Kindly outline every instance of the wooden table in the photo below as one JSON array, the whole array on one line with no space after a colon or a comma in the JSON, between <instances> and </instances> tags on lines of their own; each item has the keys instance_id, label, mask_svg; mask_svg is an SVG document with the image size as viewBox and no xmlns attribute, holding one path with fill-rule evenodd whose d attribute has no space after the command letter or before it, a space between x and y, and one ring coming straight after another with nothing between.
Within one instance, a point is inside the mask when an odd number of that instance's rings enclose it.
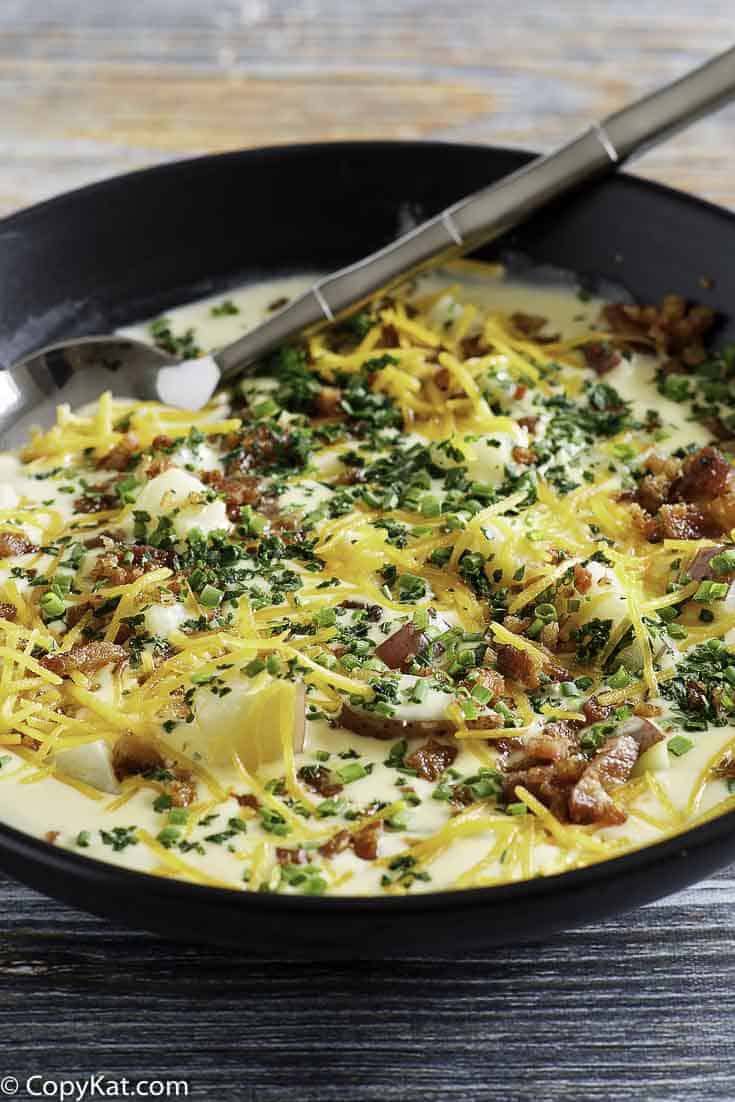
<instances>
[{"instance_id":1,"label":"wooden table","mask_svg":"<svg viewBox=\"0 0 735 1102\"><path fill-rule=\"evenodd\" d=\"M449 960L419 959L399 964L287 965L209 949L176 947L75 912L8 881L0 882L3 921L0 939L0 1094L7 1074L23 1080L35 1071L56 1079L98 1071L131 1078L185 1078L192 1097L213 1100L436 1100L597 1099L671 1102L735 1097L732 1031L735 969L732 873L726 873L656 906L536 945ZM340 0L3 0L0 11L0 214L88 181L164 159L247 145L351 137L424 137L546 148L626 100L730 44L732 12L719 0L621 0L605 5L576 0ZM640 163L639 172L735 206L735 110L701 124Z\"/></svg>"}]
</instances>

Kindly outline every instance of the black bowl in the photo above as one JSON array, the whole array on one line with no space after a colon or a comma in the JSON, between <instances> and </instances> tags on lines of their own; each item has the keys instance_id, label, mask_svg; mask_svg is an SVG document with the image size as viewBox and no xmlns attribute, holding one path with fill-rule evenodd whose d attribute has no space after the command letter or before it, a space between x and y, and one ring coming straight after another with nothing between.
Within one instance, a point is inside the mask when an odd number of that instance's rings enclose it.
<instances>
[{"instance_id":1,"label":"black bowl","mask_svg":"<svg viewBox=\"0 0 735 1102\"><path fill-rule=\"evenodd\" d=\"M214 156L165 166L100 183L21 212L0 223L0 362L7 363L57 338L112 329L190 299L259 277L308 270L332 270L393 239L409 218L422 218L528 162L530 155L501 149L430 143L376 142L286 147ZM585 869L513 885L395 898L303 898L213 889L124 870L62 850L0 824L0 867L41 891L103 915L175 938L212 942L273 955L351 958L462 951L546 933L652 900L728 864L735 851L735 812L673 839ZM707 302L724 313L735 298L735 216L671 190L619 175L554 206L486 253L511 248L539 263L574 271L586 280L611 282L650 302L672 291ZM727 340L730 323L725 320L720 337Z\"/></svg>"}]
</instances>

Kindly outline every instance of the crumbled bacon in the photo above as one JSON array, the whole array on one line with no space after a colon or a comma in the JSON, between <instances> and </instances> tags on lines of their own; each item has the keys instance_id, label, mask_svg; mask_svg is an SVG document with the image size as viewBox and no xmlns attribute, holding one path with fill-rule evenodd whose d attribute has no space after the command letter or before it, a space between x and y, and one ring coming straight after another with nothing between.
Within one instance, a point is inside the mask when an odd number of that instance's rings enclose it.
<instances>
[{"instance_id":1,"label":"crumbled bacon","mask_svg":"<svg viewBox=\"0 0 735 1102\"><path fill-rule=\"evenodd\" d=\"M539 667L528 652L507 644L502 644L498 647L497 658L497 669L502 675L527 687L533 689L538 687L538 681Z\"/></svg>"},{"instance_id":2,"label":"crumbled bacon","mask_svg":"<svg viewBox=\"0 0 735 1102\"><path fill-rule=\"evenodd\" d=\"M452 381L452 374L447 368L442 366L436 369L434 373L433 380L438 388L443 391L448 391Z\"/></svg>"},{"instance_id":3,"label":"crumbled bacon","mask_svg":"<svg viewBox=\"0 0 735 1102\"><path fill-rule=\"evenodd\" d=\"M229 458L226 464L226 474L234 474L254 470L272 465L283 450L287 450L289 439L288 433L281 434L264 424L259 424L245 432L228 437L227 444L235 454Z\"/></svg>"},{"instance_id":4,"label":"crumbled bacon","mask_svg":"<svg viewBox=\"0 0 735 1102\"><path fill-rule=\"evenodd\" d=\"M123 734L117 739L112 752L112 765L117 779L121 780L128 776L145 773L151 770L164 768L164 760L161 754L153 744L138 734L128 731Z\"/></svg>"},{"instance_id":5,"label":"crumbled bacon","mask_svg":"<svg viewBox=\"0 0 735 1102\"><path fill-rule=\"evenodd\" d=\"M172 553L143 543L109 547L96 561L91 574L94 580L104 579L115 585L130 584L146 573L158 568L170 565Z\"/></svg>"},{"instance_id":6,"label":"crumbled bacon","mask_svg":"<svg viewBox=\"0 0 735 1102\"><path fill-rule=\"evenodd\" d=\"M68 651L49 654L39 659L40 665L63 678L77 671L87 674L94 672L106 665L111 664L119 665L126 659L126 652L124 648L111 642L103 641L95 641L88 643L74 645Z\"/></svg>"},{"instance_id":7,"label":"crumbled bacon","mask_svg":"<svg viewBox=\"0 0 735 1102\"><path fill-rule=\"evenodd\" d=\"M655 352L662 356L669 356L688 366L699 364L707 357L702 341L704 334L714 325L716 314L707 307L699 305L688 306L682 296L670 295L665 297L660 306L617 303L607 305L603 308L602 317L612 332L630 347Z\"/></svg>"},{"instance_id":8,"label":"crumbled bacon","mask_svg":"<svg viewBox=\"0 0 735 1102\"><path fill-rule=\"evenodd\" d=\"M735 526L735 472L727 460L716 447L709 445L688 456L683 462L652 455L646 462L646 474L639 485L633 510L634 522L640 526L650 541L657 542L666 538L694 539L718 536ZM635 512L635 506L646 512Z\"/></svg>"},{"instance_id":9,"label":"crumbled bacon","mask_svg":"<svg viewBox=\"0 0 735 1102\"><path fill-rule=\"evenodd\" d=\"M86 514L112 510L120 507L120 501L116 494L106 492L109 484L101 484L90 488L93 492L84 494L74 500L73 505L76 512Z\"/></svg>"},{"instance_id":10,"label":"crumbled bacon","mask_svg":"<svg viewBox=\"0 0 735 1102\"><path fill-rule=\"evenodd\" d=\"M244 474L224 476L218 470L200 472L199 477L205 484L209 485L218 493L222 494L225 500L228 518L235 523L241 519L240 511L243 506L256 504L261 496L260 483L256 477Z\"/></svg>"},{"instance_id":11,"label":"crumbled bacon","mask_svg":"<svg viewBox=\"0 0 735 1102\"><path fill-rule=\"evenodd\" d=\"M382 614L381 606L377 604L370 604L357 600L348 599L341 602L337 607L348 610L363 610L366 612L367 620L372 623L376 623L380 621Z\"/></svg>"},{"instance_id":12,"label":"crumbled bacon","mask_svg":"<svg viewBox=\"0 0 735 1102\"><path fill-rule=\"evenodd\" d=\"M291 849L283 847L276 847L275 853L276 859L279 865L287 865L291 864L302 865L308 863L308 853L302 848Z\"/></svg>"},{"instance_id":13,"label":"crumbled bacon","mask_svg":"<svg viewBox=\"0 0 735 1102\"><path fill-rule=\"evenodd\" d=\"M12 621L16 618L17 610L13 604L6 602L0 602L0 619Z\"/></svg>"},{"instance_id":14,"label":"crumbled bacon","mask_svg":"<svg viewBox=\"0 0 735 1102\"><path fill-rule=\"evenodd\" d=\"M349 848L352 842L352 836L349 830L342 829L332 836L327 842L320 846L318 852L323 856L330 859L337 854Z\"/></svg>"},{"instance_id":15,"label":"crumbled bacon","mask_svg":"<svg viewBox=\"0 0 735 1102\"><path fill-rule=\"evenodd\" d=\"M341 405L342 397L342 392L340 388L332 386L322 386L315 399L315 406L316 412L319 416L332 418L345 415Z\"/></svg>"},{"instance_id":16,"label":"crumbled bacon","mask_svg":"<svg viewBox=\"0 0 735 1102\"><path fill-rule=\"evenodd\" d=\"M343 785L335 780L329 770L322 766L313 767L307 766L300 769L298 773L299 778L311 790L326 798L332 797L343 790Z\"/></svg>"},{"instance_id":17,"label":"crumbled bacon","mask_svg":"<svg viewBox=\"0 0 735 1102\"><path fill-rule=\"evenodd\" d=\"M517 332L526 337L536 337L547 324L548 319L539 315L533 315L520 312L515 312L509 317L512 323Z\"/></svg>"},{"instance_id":18,"label":"crumbled bacon","mask_svg":"<svg viewBox=\"0 0 735 1102\"><path fill-rule=\"evenodd\" d=\"M160 434L153 438L151 446L153 450L169 450L173 448L175 442L174 438L166 434Z\"/></svg>"},{"instance_id":19,"label":"crumbled bacon","mask_svg":"<svg viewBox=\"0 0 735 1102\"><path fill-rule=\"evenodd\" d=\"M614 706L602 704L594 695L584 702L582 706L582 711L588 724L596 723L605 720L611 715L614 710Z\"/></svg>"},{"instance_id":20,"label":"crumbled bacon","mask_svg":"<svg viewBox=\"0 0 735 1102\"><path fill-rule=\"evenodd\" d=\"M520 417L517 422L519 426L524 427L531 433L535 433L536 427L539 421L539 415L529 415Z\"/></svg>"},{"instance_id":21,"label":"crumbled bacon","mask_svg":"<svg viewBox=\"0 0 735 1102\"><path fill-rule=\"evenodd\" d=\"M579 563L574 565L574 586L577 591L582 594L586 594L590 590L592 583L592 574L586 567Z\"/></svg>"},{"instance_id":22,"label":"crumbled bacon","mask_svg":"<svg viewBox=\"0 0 735 1102\"><path fill-rule=\"evenodd\" d=\"M405 672L409 665L411 660L422 648L426 646L427 638L410 620L398 630L379 644L375 651L375 655L391 669L398 669Z\"/></svg>"},{"instance_id":23,"label":"crumbled bacon","mask_svg":"<svg viewBox=\"0 0 735 1102\"><path fill-rule=\"evenodd\" d=\"M639 755L639 744L631 734L619 734L606 742L587 766L573 788L569 798L569 817L573 822L587 824L615 825L625 821L625 813L614 804L607 788L627 782Z\"/></svg>"},{"instance_id":24,"label":"crumbled bacon","mask_svg":"<svg viewBox=\"0 0 735 1102\"><path fill-rule=\"evenodd\" d=\"M631 717L622 724L618 730L618 734L632 736L637 742L640 754L644 753L652 746L661 741L665 737L662 729L648 717L638 713ZM656 714L661 710L656 708L652 714Z\"/></svg>"},{"instance_id":25,"label":"crumbled bacon","mask_svg":"<svg viewBox=\"0 0 735 1102\"><path fill-rule=\"evenodd\" d=\"M463 682L464 687L471 692L474 687L479 684L489 691L492 699L496 699L502 696L505 690L505 682L504 678L500 672L485 667L481 667L473 672L472 679Z\"/></svg>"},{"instance_id":26,"label":"crumbled bacon","mask_svg":"<svg viewBox=\"0 0 735 1102\"><path fill-rule=\"evenodd\" d=\"M682 475L673 483L670 493L670 500L698 503L712 501L720 496L728 489L733 479L733 468L716 447L709 445L687 457L682 464Z\"/></svg>"},{"instance_id":27,"label":"crumbled bacon","mask_svg":"<svg viewBox=\"0 0 735 1102\"><path fill-rule=\"evenodd\" d=\"M124 471L129 467L132 456L139 448L139 442L134 434L126 434L119 442L97 461L96 465L98 469Z\"/></svg>"},{"instance_id":28,"label":"crumbled bacon","mask_svg":"<svg viewBox=\"0 0 735 1102\"><path fill-rule=\"evenodd\" d=\"M50 844L55 844L60 834L60 830L50 830L44 833L44 840Z\"/></svg>"},{"instance_id":29,"label":"crumbled bacon","mask_svg":"<svg viewBox=\"0 0 735 1102\"><path fill-rule=\"evenodd\" d=\"M580 778L587 764L587 759L577 753L544 765L535 765L508 773L503 779L503 797L508 803L517 799L515 790L518 785L523 786L548 807L557 818L565 821L568 817L568 798L570 789Z\"/></svg>"},{"instance_id":30,"label":"crumbled bacon","mask_svg":"<svg viewBox=\"0 0 735 1102\"><path fill-rule=\"evenodd\" d=\"M367 861L371 861L377 859L378 847L378 841L382 826L382 820L374 820L362 828L353 835L351 844L357 857Z\"/></svg>"},{"instance_id":31,"label":"crumbled bacon","mask_svg":"<svg viewBox=\"0 0 735 1102\"><path fill-rule=\"evenodd\" d=\"M235 794L235 798L239 806L249 808L256 812L260 806L260 803L257 797L251 793L247 793L243 794Z\"/></svg>"},{"instance_id":32,"label":"crumbled bacon","mask_svg":"<svg viewBox=\"0 0 735 1102\"><path fill-rule=\"evenodd\" d=\"M536 463L538 459L538 457L535 452L531 449L520 446L514 446L512 449L512 456L514 461L522 465L532 465Z\"/></svg>"},{"instance_id":33,"label":"crumbled bacon","mask_svg":"<svg viewBox=\"0 0 735 1102\"><path fill-rule=\"evenodd\" d=\"M145 467L145 476L148 480L152 480L173 466L172 460L166 456L162 456L154 459Z\"/></svg>"},{"instance_id":34,"label":"crumbled bacon","mask_svg":"<svg viewBox=\"0 0 735 1102\"><path fill-rule=\"evenodd\" d=\"M583 349L585 360L588 366L599 375L606 374L618 365L622 359L620 352L605 342L592 342L585 345Z\"/></svg>"},{"instance_id":35,"label":"crumbled bacon","mask_svg":"<svg viewBox=\"0 0 735 1102\"><path fill-rule=\"evenodd\" d=\"M38 548L33 542L22 535L7 531L0 531L0 558L5 558L18 555L26 554L37 551Z\"/></svg>"},{"instance_id":36,"label":"crumbled bacon","mask_svg":"<svg viewBox=\"0 0 735 1102\"><path fill-rule=\"evenodd\" d=\"M426 743L415 750L405 761L409 767L415 769L418 776L425 780L432 781L437 779L454 761L458 752L457 747L443 743L433 738L429 738Z\"/></svg>"},{"instance_id":37,"label":"crumbled bacon","mask_svg":"<svg viewBox=\"0 0 735 1102\"><path fill-rule=\"evenodd\" d=\"M327 842L320 846L318 852L323 856L329 859L351 847L357 856L363 860L371 861L377 858L378 841L382 825L381 820L373 820L352 835L349 830L343 829L335 833Z\"/></svg>"},{"instance_id":38,"label":"crumbled bacon","mask_svg":"<svg viewBox=\"0 0 735 1102\"><path fill-rule=\"evenodd\" d=\"M490 350L482 334L478 334L473 336L463 338L460 343L461 354L463 359L475 358L486 354Z\"/></svg>"},{"instance_id":39,"label":"crumbled bacon","mask_svg":"<svg viewBox=\"0 0 735 1102\"><path fill-rule=\"evenodd\" d=\"M182 770L176 770L176 780L172 781L167 790L172 800L173 805L177 807L185 807L190 805L194 800L196 796L196 784L191 775Z\"/></svg>"}]
</instances>

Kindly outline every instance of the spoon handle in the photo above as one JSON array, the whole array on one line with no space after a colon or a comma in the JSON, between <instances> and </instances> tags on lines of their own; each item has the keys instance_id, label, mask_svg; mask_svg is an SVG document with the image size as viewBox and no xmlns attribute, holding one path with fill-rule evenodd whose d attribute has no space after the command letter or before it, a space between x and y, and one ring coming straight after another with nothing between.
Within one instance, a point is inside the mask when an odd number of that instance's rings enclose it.
<instances>
[{"instance_id":1,"label":"spoon handle","mask_svg":"<svg viewBox=\"0 0 735 1102\"><path fill-rule=\"evenodd\" d=\"M540 158L498 182L464 198L376 252L318 281L314 286L243 337L213 355L225 380L301 330L313 331L407 277L476 248L504 234L545 205L589 181L615 170L622 163L735 98L735 48L731 48L687 75L592 125L587 131L553 153Z\"/></svg>"}]
</instances>

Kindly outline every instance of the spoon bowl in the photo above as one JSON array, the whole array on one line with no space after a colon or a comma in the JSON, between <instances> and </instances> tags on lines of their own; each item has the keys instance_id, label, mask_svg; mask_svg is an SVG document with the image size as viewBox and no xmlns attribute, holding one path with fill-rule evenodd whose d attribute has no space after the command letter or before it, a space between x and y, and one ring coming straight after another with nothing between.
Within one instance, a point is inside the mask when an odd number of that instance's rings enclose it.
<instances>
[{"instance_id":1,"label":"spoon bowl","mask_svg":"<svg viewBox=\"0 0 735 1102\"><path fill-rule=\"evenodd\" d=\"M149 397L150 382L158 376L161 368L178 363L174 357L150 345L134 339L103 335L84 337L49 345L27 356L0 374L0 448L13 449L21 446L28 438L30 427L37 425L47 429L54 421L58 404L67 404L74 410L94 401L107 389L116 397L141 399Z\"/></svg>"}]
</instances>

